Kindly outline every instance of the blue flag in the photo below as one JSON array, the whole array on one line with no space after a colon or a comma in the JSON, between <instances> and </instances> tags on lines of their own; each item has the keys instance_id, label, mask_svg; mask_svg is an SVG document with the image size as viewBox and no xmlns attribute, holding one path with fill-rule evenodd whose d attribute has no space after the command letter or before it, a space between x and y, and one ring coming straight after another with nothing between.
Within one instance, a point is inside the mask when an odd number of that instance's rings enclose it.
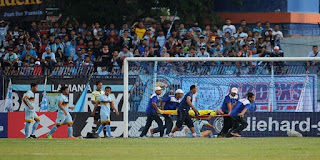
<instances>
[{"instance_id":1,"label":"blue flag","mask_svg":"<svg viewBox=\"0 0 320 160\"><path fill-rule=\"evenodd\" d=\"M47 112L48 108L47 98L46 94L46 90L44 89L42 100L40 108L41 113L42 112Z\"/></svg>"},{"instance_id":2,"label":"blue flag","mask_svg":"<svg viewBox=\"0 0 320 160\"><path fill-rule=\"evenodd\" d=\"M12 112L13 108L12 93L12 87L11 78L8 85L7 93L5 101L5 112Z\"/></svg>"},{"instance_id":3,"label":"blue flag","mask_svg":"<svg viewBox=\"0 0 320 160\"><path fill-rule=\"evenodd\" d=\"M89 80L85 88L77 102L75 107L74 112L82 112L83 110L83 109L85 102L88 89L90 80Z\"/></svg>"}]
</instances>

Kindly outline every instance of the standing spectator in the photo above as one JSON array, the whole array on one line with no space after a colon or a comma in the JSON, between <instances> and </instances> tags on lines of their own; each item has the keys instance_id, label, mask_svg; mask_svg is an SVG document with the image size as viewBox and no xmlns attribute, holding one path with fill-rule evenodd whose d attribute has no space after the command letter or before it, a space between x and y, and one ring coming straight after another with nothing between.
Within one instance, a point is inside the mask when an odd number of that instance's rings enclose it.
<instances>
[{"instance_id":1,"label":"standing spectator","mask_svg":"<svg viewBox=\"0 0 320 160\"><path fill-rule=\"evenodd\" d=\"M160 56L159 52L155 52L154 49L155 48L149 47L149 55L148 53L147 57L160 57Z\"/></svg>"},{"instance_id":2,"label":"standing spectator","mask_svg":"<svg viewBox=\"0 0 320 160\"><path fill-rule=\"evenodd\" d=\"M238 53L238 57L252 57L252 51L250 50L248 45L244 45L242 49L242 51L241 49Z\"/></svg>"},{"instance_id":3,"label":"standing spectator","mask_svg":"<svg viewBox=\"0 0 320 160\"><path fill-rule=\"evenodd\" d=\"M182 40L183 38L187 33L187 29L185 29L185 27L183 23L181 23L179 27L178 34L179 32L179 36Z\"/></svg>"},{"instance_id":4,"label":"standing spectator","mask_svg":"<svg viewBox=\"0 0 320 160\"><path fill-rule=\"evenodd\" d=\"M60 49L61 47L63 53L64 51L64 47L61 43L61 39L58 37L55 38L55 43L51 45L51 51L55 53L59 47Z\"/></svg>"},{"instance_id":5,"label":"standing spectator","mask_svg":"<svg viewBox=\"0 0 320 160\"><path fill-rule=\"evenodd\" d=\"M5 40L5 36L7 35L7 32L9 28L9 24L11 23L5 23L5 21L1 20L0 23L0 45L2 45L4 40Z\"/></svg>"},{"instance_id":6,"label":"standing spectator","mask_svg":"<svg viewBox=\"0 0 320 160\"><path fill-rule=\"evenodd\" d=\"M281 48L280 40L284 39L283 38L283 34L279 29L279 25L275 25L274 28L274 32L273 30L272 34L274 38L274 44L275 46L279 46L280 50Z\"/></svg>"},{"instance_id":7,"label":"standing spectator","mask_svg":"<svg viewBox=\"0 0 320 160\"><path fill-rule=\"evenodd\" d=\"M313 46L312 48L313 52L312 50L308 55L308 57L320 57L319 51L318 50L318 46ZM311 62L311 65L314 66L317 64L319 64L319 62ZM307 62L307 68L311 67L310 66L310 62Z\"/></svg>"},{"instance_id":8,"label":"standing spectator","mask_svg":"<svg viewBox=\"0 0 320 160\"><path fill-rule=\"evenodd\" d=\"M262 24L259 20L256 24L256 27L252 29L254 30L251 31L256 32L257 32L261 35L264 30L262 26Z\"/></svg>"},{"instance_id":9,"label":"standing spectator","mask_svg":"<svg viewBox=\"0 0 320 160\"><path fill-rule=\"evenodd\" d=\"M157 36L156 40L159 44L160 47L163 47L165 43L166 39L164 35L164 34L163 30L159 30L158 34L158 38Z\"/></svg>"},{"instance_id":10,"label":"standing spectator","mask_svg":"<svg viewBox=\"0 0 320 160\"><path fill-rule=\"evenodd\" d=\"M57 61L63 61L64 59L64 54L62 53L62 49L60 48L58 48L55 54L55 57Z\"/></svg>"},{"instance_id":11,"label":"standing spectator","mask_svg":"<svg viewBox=\"0 0 320 160\"><path fill-rule=\"evenodd\" d=\"M151 25L151 27L147 28L151 31L151 35L152 37L156 35L156 30L157 26L156 22L152 22Z\"/></svg>"},{"instance_id":12,"label":"standing spectator","mask_svg":"<svg viewBox=\"0 0 320 160\"><path fill-rule=\"evenodd\" d=\"M231 20L228 18L227 17L225 21L226 25L223 26L223 32L224 34L228 32L229 32L230 35L232 36L234 36L232 35L236 33L236 29L235 26L231 24Z\"/></svg>"},{"instance_id":13,"label":"standing spectator","mask_svg":"<svg viewBox=\"0 0 320 160\"><path fill-rule=\"evenodd\" d=\"M73 38L73 40L71 40L71 44L66 48L65 57L65 58L70 56L73 57L76 53L76 42Z\"/></svg>"},{"instance_id":14,"label":"standing spectator","mask_svg":"<svg viewBox=\"0 0 320 160\"><path fill-rule=\"evenodd\" d=\"M265 22L264 35L261 36L268 36L268 32L270 29L273 33L273 30L270 25L270 22L268 21Z\"/></svg>"},{"instance_id":15,"label":"standing spectator","mask_svg":"<svg viewBox=\"0 0 320 160\"><path fill-rule=\"evenodd\" d=\"M140 55L138 55L144 57L146 49L144 48L148 47L147 44L147 39L143 39L141 43L137 48L139 52Z\"/></svg>"},{"instance_id":16,"label":"standing spectator","mask_svg":"<svg viewBox=\"0 0 320 160\"><path fill-rule=\"evenodd\" d=\"M103 32L103 30L104 29L100 28L100 24L98 23L94 23L96 24L92 24L93 31L92 29L92 31L95 38L98 34L98 32Z\"/></svg>"},{"instance_id":17,"label":"standing spectator","mask_svg":"<svg viewBox=\"0 0 320 160\"><path fill-rule=\"evenodd\" d=\"M147 40L146 41L146 45L149 46L152 44L152 39L151 30L149 29L147 29L145 35L144 34L143 39Z\"/></svg>"},{"instance_id":18,"label":"standing spectator","mask_svg":"<svg viewBox=\"0 0 320 160\"><path fill-rule=\"evenodd\" d=\"M135 22L132 27L136 28L135 29L135 33L138 35L139 39L142 39L146 31L146 30L142 21L140 22ZM138 25L138 27L134 27L137 25Z\"/></svg>"},{"instance_id":19,"label":"standing spectator","mask_svg":"<svg viewBox=\"0 0 320 160\"><path fill-rule=\"evenodd\" d=\"M119 36L122 37L123 37L123 35L126 29L128 32L130 36L130 31L128 25L129 24L124 24L123 23L122 28L119 32Z\"/></svg>"},{"instance_id":20,"label":"standing spectator","mask_svg":"<svg viewBox=\"0 0 320 160\"><path fill-rule=\"evenodd\" d=\"M119 45L122 46L126 45L130 48L132 48L132 40L133 40L129 35L129 30L125 30L123 31L123 35L120 39L120 41Z\"/></svg>"},{"instance_id":21,"label":"standing spectator","mask_svg":"<svg viewBox=\"0 0 320 160\"><path fill-rule=\"evenodd\" d=\"M242 27L243 31L243 32L248 33L249 30L250 32L250 28L246 26L246 20L241 20L240 23L240 27Z\"/></svg>"},{"instance_id":22,"label":"standing spectator","mask_svg":"<svg viewBox=\"0 0 320 160\"><path fill-rule=\"evenodd\" d=\"M248 35L246 32L244 32L242 27L238 27L237 29L237 33L234 34L234 36L236 39L246 37L247 39Z\"/></svg>"},{"instance_id":23,"label":"standing spectator","mask_svg":"<svg viewBox=\"0 0 320 160\"><path fill-rule=\"evenodd\" d=\"M30 37L32 37L36 38L37 36L38 28L37 27L37 23L35 22L31 22L31 26L29 30L28 31L28 35L29 33Z\"/></svg>"}]
</instances>

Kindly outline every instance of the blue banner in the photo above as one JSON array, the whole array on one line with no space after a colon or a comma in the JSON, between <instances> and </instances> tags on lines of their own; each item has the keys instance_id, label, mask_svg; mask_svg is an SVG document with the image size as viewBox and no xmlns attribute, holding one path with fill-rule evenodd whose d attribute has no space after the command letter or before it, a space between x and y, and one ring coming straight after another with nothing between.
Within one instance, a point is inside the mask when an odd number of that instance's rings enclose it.
<instances>
[{"instance_id":1,"label":"blue banner","mask_svg":"<svg viewBox=\"0 0 320 160\"><path fill-rule=\"evenodd\" d=\"M6 113L0 113L0 138L7 138L8 136L8 114Z\"/></svg>"}]
</instances>

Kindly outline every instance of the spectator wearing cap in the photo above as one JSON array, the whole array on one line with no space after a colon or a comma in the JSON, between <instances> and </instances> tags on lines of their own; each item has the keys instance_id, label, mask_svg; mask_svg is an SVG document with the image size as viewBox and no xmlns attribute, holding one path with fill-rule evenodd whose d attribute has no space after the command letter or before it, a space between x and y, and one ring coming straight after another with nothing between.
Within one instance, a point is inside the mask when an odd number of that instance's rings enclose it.
<instances>
[{"instance_id":1,"label":"spectator wearing cap","mask_svg":"<svg viewBox=\"0 0 320 160\"><path fill-rule=\"evenodd\" d=\"M285 70L283 70L285 66L284 67L284 62L282 61L278 61L280 62L271 62L269 63L274 64L275 69L275 73L278 74L283 72ZM279 46L275 46L273 50L269 56L272 57L284 57L284 53L280 48Z\"/></svg>"},{"instance_id":2,"label":"spectator wearing cap","mask_svg":"<svg viewBox=\"0 0 320 160\"><path fill-rule=\"evenodd\" d=\"M200 51L197 55L197 57L210 57L210 55L207 51L206 53L206 48L205 47L201 47L200 50Z\"/></svg>"},{"instance_id":3,"label":"spectator wearing cap","mask_svg":"<svg viewBox=\"0 0 320 160\"><path fill-rule=\"evenodd\" d=\"M61 47L63 53L64 51L64 47L61 43L61 41L59 37L56 37L55 39L55 43L51 45L51 51L55 53L59 47L60 49Z\"/></svg>"},{"instance_id":4,"label":"spectator wearing cap","mask_svg":"<svg viewBox=\"0 0 320 160\"><path fill-rule=\"evenodd\" d=\"M198 50L197 51L199 52L201 47L202 49L203 47L206 48L207 44L205 40L205 36L204 35L200 35L199 38L200 39L195 39L195 40L197 43L197 48Z\"/></svg>"},{"instance_id":5,"label":"spectator wearing cap","mask_svg":"<svg viewBox=\"0 0 320 160\"><path fill-rule=\"evenodd\" d=\"M132 38L129 34L129 30L124 30L123 33L122 38L121 36L119 45L123 46L126 45L130 48L132 48L132 43L133 39Z\"/></svg>"},{"instance_id":6,"label":"spectator wearing cap","mask_svg":"<svg viewBox=\"0 0 320 160\"><path fill-rule=\"evenodd\" d=\"M55 54L51 51L50 47L47 47L45 52L42 54L41 63L42 61L42 66L45 68L49 69L51 72L52 70L55 65L56 61Z\"/></svg>"},{"instance_id":7,"label":"spectator wearing cap","mask_svg":"<svg viewBox=\"0 0 320 160\"><path fill-rule=\"evenodd\" d=\"M141 57L142 55L142 58L145 54L146 49L144 48L148 47L147 44L147 39L143 39L140 44L137 48L140 54Z\"/></svg>"},{"instance_id":8,"label":"spectator wearing cap","mask_svg":"<svg viewBox=\"0 0 320 160\"><path fill-rule=\"evenodd\" d=\"M279 46L275 46L273 49L273 50L270 55L270 57L284 57L284 53L280 48Z\"/></svg>"},{"instance_id":9,"label":"spectator wearing cap","mask_svg":"<svg viewBox=\"0 0 320 160\"><path fill-rule=\"evenodd\" d=\"M223 26L223 33L226 34L228 32L231 36L236 33L236 29L234 25L231 24L231 20L228 18L226 18L225 21L226 24Z\"/></svg>"},{"instance_id":10,"label":"spectator wearing cap","mask_svg":"<svg viewBox=\"0 0 320 160\"><path fill-rule=\"evenodd\" d=\"M9 48L8 47L7 52L4 57L1 65L2 67L2 69L6 69L6 70L10 68L13 68L14 66L15 70L18 68L18 64L17 61L19 60L18 56L14 52L13 48Z\"/></svg>"},{"instance_id":11,"label":"spectator wearing cap","mask_svg":"<svg viewBox=\"0 0 320 160\"><path fill-rule=\"evenodd\" d=\"M29 63L30 59L37 59L37 56L36 51L35 51L32 43L28 43L27 48L26 50L22 51L22 53L20 59L23 61L28 61Z\"/></svg>"},{"instance_id":12,"label":"spectator wearing cap","mask_svg":"<svg viewBox=\"0 0 320 160\"><path fill-rule=\"evenodd\" d=\"M262 24L259 20L256 24L256 27L252 29L254 30L251 31L256 32L257 32L261 35L264 30L263 26L262 28Z\"/></svg>"},{"instance_id":13,"label":"spectator wearing cap","mask_svg":"<svg viewBox=\"0 0 320 160\"><path fill-rule=\"evenodd\" d=\"M96 61L96 58L94 54L93 55L93 50L90 48L88 48L87 51L88 56L90 57L91 61L94 61L92 62Z\"/></svg>"},{"instance_id":14,"label":"spectator wearing cap","mask_svg":"<svg viewBox=\"0 0 320 160\"><path fill-rule=\"evenodd\" d=\"M145 36L144 34L143 39L147 40L146 41L146 46L151 46L152 40L151 30L148 28L146 31Z\"/></svg>"}]
</instances>

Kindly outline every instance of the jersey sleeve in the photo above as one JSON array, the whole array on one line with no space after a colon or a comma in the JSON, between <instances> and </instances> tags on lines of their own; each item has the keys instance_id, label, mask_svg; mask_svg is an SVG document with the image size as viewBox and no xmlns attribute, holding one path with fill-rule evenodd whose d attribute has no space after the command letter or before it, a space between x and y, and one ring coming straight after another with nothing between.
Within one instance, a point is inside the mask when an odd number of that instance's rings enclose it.
<instances>
[{"instance_id":1,"label":"jersey sleeve","mask_svg":"<svg viewBox=\"0 0 320 160\"><path fill-rule=\"evenodd\" d=\"M153 96L151 101L155 103L157 103L157 96Z\"/></svg>"},{"instance_id":2,"label":"jersey sleeve","mask_svg":"<svg viewBox=\"0 0 320 160\"><path fill-rule=\"evenodd\" d=\"M63 104L64 101L62 96L59 97L59 102L62 102Z\"/></svg>"},{"instance_id":3,"label":"jersey sleeve","mask_svg":"<svg viewBox=\"0 0 320 160\"><path fill-rule=\"evenodd\" d=\"M230 103L231 101L230 96L226 96L225 101L226 103Z\"/></svg>"},{"instance_id":4,"label":"jersey sleeve","mask_svg":"<svg viewBox=\"0 0 320 160\"><path fill-rule=\"evenodd\" d=\"M249 110L251 106L251 104L247 104L243 107L246 108Z\"/></svg>"}]
</instances>

